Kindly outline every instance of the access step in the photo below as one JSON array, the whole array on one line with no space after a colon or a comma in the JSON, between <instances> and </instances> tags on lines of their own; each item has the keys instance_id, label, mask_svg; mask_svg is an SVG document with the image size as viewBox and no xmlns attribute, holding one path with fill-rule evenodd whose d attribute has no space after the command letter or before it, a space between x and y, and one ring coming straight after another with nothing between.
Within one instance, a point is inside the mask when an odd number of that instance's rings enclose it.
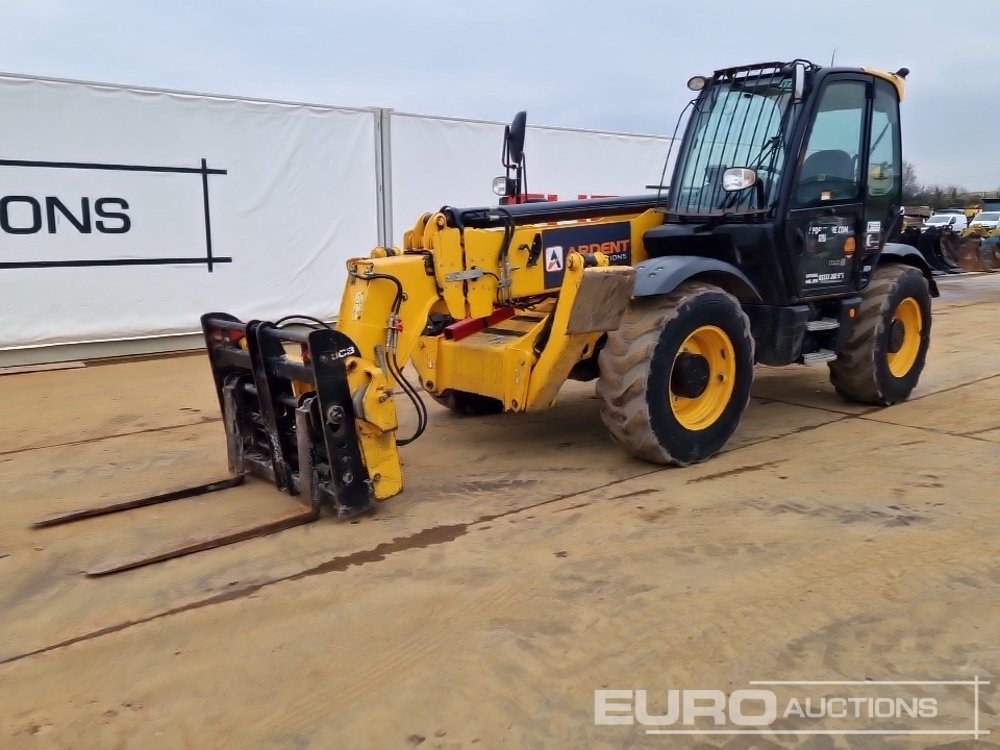
<instances>
[{"instance_id":1,"label":"access step","mask_svg":"<svg viewBox=\"0 0 1000 750\"><path fill-rule=\"evenodd\" d=\"M830 350L823 349L813 352L803 354L803 362L808 365L813 364L817 364L831 361L836 359L838 355Z\"/></svg>"},{"instance_id":2,"label":"access step","mask_svg":"<svg viewBox=\"0 0 1000 750\"><path fill-rule=\"evenodd\" d=\"M822 319L808 321L806 324L806 329L811 332L835 330L840 327L839 321L832 318L820 318Z\"/></svg>"}]
</instances>

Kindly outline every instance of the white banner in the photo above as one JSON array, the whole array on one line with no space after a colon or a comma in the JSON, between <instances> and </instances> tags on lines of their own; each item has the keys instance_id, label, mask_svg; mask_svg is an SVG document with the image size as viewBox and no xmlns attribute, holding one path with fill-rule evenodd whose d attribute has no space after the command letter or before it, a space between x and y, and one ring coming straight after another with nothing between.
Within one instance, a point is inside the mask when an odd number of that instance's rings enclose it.
<instances>
[{"instance_id":1,"label":"white banner","mask_svg":"<svg viewBox=\"0 0 1000 750\"><path fill-rule=\"evenodd\" d=\"M501 173L502 124L297 104L0 75L0 331L0 362L17 364L19 350L42 352L51 345L153 339L198 332L201 313L226 311L245 319L303 314L330 320L338 311L347 258L366 255L377 245L382 220L396 245L422 212L453 206L497 205L491 179ZM552 200L647 193L646 185L659 184L668 138L529 126L526 140L527 190ZM379 201L380 182L391 194Z\"/></svg>"},{"instance_id":2,"label":"white banner","mask_svg":"<svg viewBox=\"0 0 1000 750\"><path fill-rule=\"evenodd\" d=\"M291 313L330 318L337 312L348 257L367 254L377 243L374 120L373 112L150 91L108 86L0 76L0 244L0 350L29 346L149 337L197 331L201 313L222 310L243 317L275 318Z\"/></svg>"},{"instance_id":3,"label":"white banner","mask_svg":"<svg viewBox=\"0 0 1000 750\"><path fill-rule=\"evenodd\" d=\"M461 207L497 205L499 199L492 191L492 178L504 173L500 162L504 125L487 122L425 117L394 113L391 120L393 213L394 241L401 244L403 232L412 226L423 212L437 210L446 205ZM529 123L525 141L527 191L554 200L574 200L585 197L637 195L652 192L646 185L659 185L670 142L670 138L543 127L532 127Z\"/></svg>"}]
</instances>

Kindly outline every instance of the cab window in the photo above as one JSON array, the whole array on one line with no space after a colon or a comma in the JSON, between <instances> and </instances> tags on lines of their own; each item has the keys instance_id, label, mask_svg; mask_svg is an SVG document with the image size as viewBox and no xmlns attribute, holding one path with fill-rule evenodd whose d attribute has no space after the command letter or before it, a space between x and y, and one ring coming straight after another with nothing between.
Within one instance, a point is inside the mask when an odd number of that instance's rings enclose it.
<instances>
[{"instance_id":1,"label":"cab window","mask_svg":"<svg viewBox=\"0 0 1000 750\"><path fill-rule=\"evenodd\" d=\"M822 205L832 202L858 199L860 191L858 171L863 140L867 96L866 83L859 81L833 81L828 84L821 96L818 110L810 132L800 169L795 198L799 207Z\"/></svg>"},{"instance_id":2,"label":"cab window","mask_svg":"<svg viewBox=\"0 0 1000 750\"><path fill-rule=\"evenodd\" d=\"M867 185L867 196L876 202L888 204L897 202L901 189L901 151L898 104L897 95L893 86L883 81L877 81L876 85L871 126L869 165Z\"/></svg>"}]
</instances>

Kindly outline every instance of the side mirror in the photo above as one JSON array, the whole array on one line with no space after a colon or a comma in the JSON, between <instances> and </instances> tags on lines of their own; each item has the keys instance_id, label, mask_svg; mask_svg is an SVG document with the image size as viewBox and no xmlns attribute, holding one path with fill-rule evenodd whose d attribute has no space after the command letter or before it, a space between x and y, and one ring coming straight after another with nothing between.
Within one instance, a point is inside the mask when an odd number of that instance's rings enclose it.
<instances>
[{"instance_id":1,"label":"side mirror","mask_svg":"<svg viewBox=\"0 0 1000 750\"><path fill-rule=\"evenodd\" d=\"M757 174L753 169L745 168L729 168L724 171L722 177L722 188L727 192L736 192L744 190L753 186L757 181Z\"/></svg>"},{"instance_id":2,"label":"side mirror","mask_svg":"<svg viewBox=\"0 0 1000 750\"><path fill-rule=\"evenodd\" d=\"M505 134L507 157L512 166L520 163L523 157L524 144L526 129L526 111L520 111L515 116L511 124L507 129Z\"/></svg>"},{"instance_id":3,"label":"side mirror","mask_svg":"<svg viewBox=\"0 0 1000 750\"><path fill-rule=\"evenodd\" d=\"M796 63L794 67L794 78L793 95L794 101L799 102L803 100L805 92L805 66L801 63Z\"/></svg>"}]
</instances>

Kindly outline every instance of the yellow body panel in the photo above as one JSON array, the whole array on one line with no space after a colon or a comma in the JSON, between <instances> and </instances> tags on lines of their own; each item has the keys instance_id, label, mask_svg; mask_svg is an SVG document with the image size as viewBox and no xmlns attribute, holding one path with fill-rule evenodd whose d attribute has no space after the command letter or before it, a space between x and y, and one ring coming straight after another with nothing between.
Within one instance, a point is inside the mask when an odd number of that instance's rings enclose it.
<instances>
[{"instance_id":1,"label":"yellow body panel","mask_svg":"<svg viewBox=\"0 0 1000 750\"><path fill-rule=\"evenodd\" d=\"M436 395L452 389L498 399L509 412L549 408L574 365L590 356L604 331L567 334L568 321L582 277L584 253L598 259L600 266L609 264L601 249L611 252L622 248L603 248L599 245L567 249L567 271L558 286L546 286L544 266L537 252L547 225L522 225L514 232L505 270L500 257L504 235L503 229L467 229L461 234L464 268L454 259L447 263L448 273L437 272L436 281L441 285L449 313L457 319L455 298L463 293L469 318L487 318L507 296L516 301L550 294L549 303L519 312L519 319L535 314L539 322L507 319L486 330L456 341L443 337L422 337L412 360L425 388ZM630 222L629 242L633 265L648 258L642 240L644 233L663 222L663 212L651 209L640 213L626 214L595 220L559 223L558 228ZM438 268L443 265L442 248L453 241L427 228L420 242L434 245ZM554 309L555 315L540 357L533 345L544 327L545 316ZM461 280L448 280L448 274L466 273ZM511 282L506 293L500 283L505 277ZM533 246L537 257L532 261Z\"/></svg>"},{"instance_id":2,"label":"yellow body panel","mask_svg":"<svg viewBox=\"0 0 1000 750\"><path fill-rule=\"evenodd\" d=\"M459 341L449 340L443 337L425 337L418 344L412 362L426 390L438 394L451 390L475 393L502 401L506 410L516 411L522 409L525 402L529 377L537 357L533 351L533 343L543 328L546 316L539 312L525 311L513 319L507 319L486 330L477 332Z\"/></svg>"},{"instance_id":3,"label":"yellow body panel","mask_svg":"<svg viewBox=\"0 0 1000 750\"><path fill-rule=\"evenodd\" d=\"M403 489L396 434L398 427L396 407L399 382L389 363L415 367L424 390L436 395L455 390L497 399L506 411L534 411L549 408L576 364L590 357L608 325L617 325L612 307L605 310L601 283L615 276L619 282L634 271L628 266L610 266L607 253L630 250L633 265L648 258L641 237L664 220L663 212L652 210L593 220L519 226L515 229L506 259L501 257L504 229L448 228L444 215L425 213L404 236L403 249L377 248L369 258L352 259L336 327L358 346L361 356L348 360L348 375L358 414L357 433L378 500L387 499ZM539 256L541 233L550 228L583 227L622 222L630 222L629 240L567 248L564 274L557 285L547 287L544 263ZM483 321L497 310L514 305L514 314L472 333L424 335L430 313L447 314L456 321ZM631 277L614 286L622 310L631 292Z\"/></svg>"},{"instance_id":4,"label":"yellow body panel","mask_svg":"<svg viewBox=\"0 0 1000 750\"><path fill-rule=\"evenodd\" d=\"M485 298L492 304L496 300L500 281L503 277L499 256L503 240L503 229L465 229L464 242L467 269L478 268L484 272L483 277L469 283L469 296L480 301ZM544 279L544 265L540 257L531 265L531 252L537 236L550 227L545 225L522 225L516 229L510 247L509 262L510 268L510 296L516 299L548 292L558 291L559 287L546 287ZM559 228L578 226L583 227L629 221L631 230L629 244L633 265L647 258L642 238L646 231L664 222L664 215L661 211L650 209L641 213L624 214L584 221L559 223ZM598 253L608 254L614 250L606 247L595 246L584 248L567 248L567 252Z\"/></svg>"},{"instance_id":5,"label":"yellow body panel","mask_svg":"<svg viewBox=\"0 0 1000 750\"><path fill-rule=\"evenodd\" d=\"M398 335L398 359L402 367L415 345L432 306L439 300L434 277L428 274L423 254L405 254L391 257L368 259L354 259L348 262L349 274L336 327L351 338L366 359L376 360L375 347L386 345L392 307L400 288L385 276L391 276L398 280L405 293L400 305L399 318L403 328Z\"/></svg>"},{"instance_id":6,"label":"yellow body panel","mask_svg":"<svg viewBox=\"0 0 1000 750\"><path fill-rule=\"evenodd\" d=\"M396 441L396 430L398 424L395 404L392 395L392 386L383 371L368 361L348 361L348 379L352 394L362 394L360 401L362 408L359 415L358 430L361 451L371 479L376 500L386 500L399 493L402 488L402 473Z\"/></svg>"},{"instance_id":7,"label":"yellow body panel","mask_svg":"<svg viewBox=\"0 0 1000 750\"><path fill-rule=\"evenodd\" d=\"M525 411L540 411L554 406L557 393L576 364L592 354L597 342L606 330L617 327L617 319L610 325L589 325L577 326L583 330L574 330L574 318L578 321L581 317L579 306L599 306L602 301L582 293L588 276L634 274L629 267L610 267L605 256L597 254L598 267L584 268L584 256L575 251L567 257L566 272L554 313L548 342L532 373ZM623 289L629 295L619 298L620 312L624 312L631 290L631 285ZM590 289L599 289L602 285L590 284Z\"/></svg>"},{"instance_id":8,"label":"yellow body panel","mask_svg":"<svg viewBox=\"0 0 1000 750\"><path fill-rule=\"evenodd\" d=\"M903 78L893 73L870 68L863 68L864 72L892 83L896 88L900 102L904 101L905 91L905 82Z\"/></svg>"},{"instance_id":9,"label":"yellow body panel","mask_svg":"<svg viewBox=\"0 0 1000 750\"><path fill-rule=\"evenodd\" d=\"M429 276L421 254L350 260L348 264L349 273L336 328L349 336L362 353L360 358L348 358L347 365L351 393L360 395L362 412L358 421L358 434L362 453L372 479L376 499L385 500L402 490L402 477L395 432L398 424L395 399L391 396L397 380L387 367L385 358L394 354L401 367L416 344L422 325L414 322L426 320L431 308L438 298L433 277ZM398 322L401 330L391 329L394 304L401 289L386 275L397 279L405 293L399 304ZM392 341L394 352L386 350Z\"/></svg>"}]
</instances>

